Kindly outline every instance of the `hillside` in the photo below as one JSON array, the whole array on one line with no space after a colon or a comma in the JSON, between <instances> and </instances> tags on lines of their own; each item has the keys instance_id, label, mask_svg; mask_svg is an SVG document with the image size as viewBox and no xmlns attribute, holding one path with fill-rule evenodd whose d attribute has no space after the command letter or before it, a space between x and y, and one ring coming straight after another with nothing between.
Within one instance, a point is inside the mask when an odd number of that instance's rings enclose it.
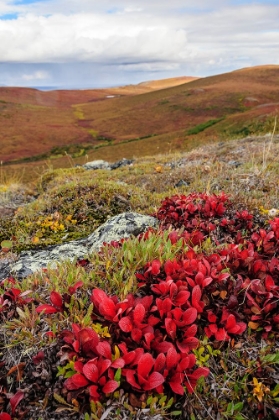
<instances>
[{"instance_id":1,"label":"hillside","mask_svg":"<svg viewBox=\"0 0 279 420\"><path fill-rule=\"evenodd\" d=\"M79 90L66 90L40 91L36 89L24 88L0 87L0 121L1 131L0 135L1 153L1 160L5 162L46 154L56 147L75 145L73 150L77 153L83 146L90 147L101 144L102 136L93 130L86 127L82 120L83 116L82 110L79 104L106 101L112 98L141 94L159 89L188 82L196 78L181 77L148 82L136 85L131 85L107 89Z\"/></svg>"},{"instance_id":2,"label":"hillside","mask_svg":"<svg viewBox=\"0 0 279 420\"><path fill-rule=\"evenodd\" d=\"M184 79L143 83L138 85L103 90L81 91L64 91L42 92L30 89L0 88L1 159L5 162L24 158L39 159L63 156L67 153L74 157L89 155L89 159L103 157L110 161L123 157L141 156L178 150L188 150L202 143L267 133L272 131L275 117L278 113L279 103L279 65L249 68L210 77L189 81L178 86L166 87L172 83L183 83Z\"/></svg>"}]
</instances>

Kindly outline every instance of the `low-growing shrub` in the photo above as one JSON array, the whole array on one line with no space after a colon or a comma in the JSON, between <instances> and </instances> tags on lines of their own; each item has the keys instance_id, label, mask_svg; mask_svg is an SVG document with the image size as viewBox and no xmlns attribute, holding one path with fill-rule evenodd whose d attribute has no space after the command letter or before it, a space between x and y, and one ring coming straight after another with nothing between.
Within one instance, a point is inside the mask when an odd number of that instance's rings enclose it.
<instances>
[{"instance_id":1,"label":"low-growing shrub","mask_svg":"<svg viewBox=\"0 0 279 420\"><path fill-rule=\"evenodd\" d=\"M41 341L41 349L32 358L33 367L45 362L50 345L56 347L55 359L57 368L56 377L51 378L54 400L80 414L90 411L93 419L105 412L105 403L126 394L130 413L134 413L133 407L146 408L151 400L158 397L175 403L190 418L234 418L275 418L279 416L278 385L278 372L279 354L272 348L277 346L279 333L279 218L275 218L268 223L244 210L235 211L225 194L214 195L194 193L187 196L178 195L165 199L155 215L160 220L161 228L156 234L175 248L174 257L153 258L143 264L143 257L135 267L134 274L138 283L135 293L124 293L110 294L98 287L85 288L83 281L74 278L65 293L53 289L50 294L42 297L29 290L23 291L13 278L2 282L2 292L0 296L0 315L7 328L32 321L33 332L43 328L46 340L51 340L51 344ZM15 380L12 397L4 381L5 410L10 400L11 415L18 415L24 389L24 366L20 378L23 382L19 391ZM106 258L107 270L125 247L125 255L130 255L126 246L128 240L105 244L98 257ZM158 243L149 239L155 232L151 230L134 239L141 244L134 256L144 255L144 244ZM94 268L92 261L84 260L76 262L90 273ZM161 405L157 412L166 415L172 404L166 404L166 412ZM192 398L197 398L198 405L185 404ZM183 415L181 410L177 410L168 416ZM218 394L212 396L210 382ZM58 323L69 327L50 327ZM239 399L246 400L245 404L240 404ZM209 403L212 407L210 412L206 407Z\"/></svg>"}]
</instances>

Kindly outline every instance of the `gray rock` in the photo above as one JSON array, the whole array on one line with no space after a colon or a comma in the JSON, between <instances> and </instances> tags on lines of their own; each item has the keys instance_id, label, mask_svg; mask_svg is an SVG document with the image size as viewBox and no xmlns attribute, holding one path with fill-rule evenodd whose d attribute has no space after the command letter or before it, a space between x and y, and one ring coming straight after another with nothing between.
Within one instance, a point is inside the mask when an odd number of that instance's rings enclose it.
<instances>
[{"instance_id":1,"label":"gray rock","mask_svg":"<svg viewBox=\"0 0 279 420\"><path fill-rule=\"evenodd\" d=\"M156 227L158 224L158 220L150 216L147 216L132 212L127 213L123 213L119 215L115 216L107 221L104 225L100 226L95 232L88 237L88 239L91 244L90 253L100 249L104 242L108 243L112 241L116 241L123 238L127 238L132 235L136 236L145 231L149 227Z\"/></svg>"},{"instance_id":2,"label":"gray rock","mask_svg":"<svg viewBox=\"0 0 279 420\"><path fill-rule=\"evenodd\" d=\"M103 160L93 160L95 161L88 162L82 166L84 167L84 168L89 170L106 169L110 170L110 164L107 162Z\"/></svg>"},{"instance_id":3,"label":"gray rock","mask_svg":"<svg viewBox=\"0 0 279 420\"><path fill-rule=\"evenodd\" d=\"M131 160L124 158L123 159L112 164L110 166L111 169L114 170L118 168L123 166L130 165L135 161L133 160Z\"/></svg>"},{"instance_id":4,"label":"gray rock","mask_svg":"<svg viewBox=\"0 0 279 420\"><path fill-rule=\"evenodd\" d=\"M47 247L47 249L35 251L36 250L22 252L19 256L16 262L0 264L0 279L4 279L10 275L13 275L20 279L25 277L48 266L55 268L58 261L80 259L85 258L91 253L99 250L102 246L104 242L116 241L128 237L132 235L136 236L144 231L149 227L156 227L158 224L158 220L150 216L147 216L132 212L128 212L113 217L86 238L80 240L72 241L62 245Z\"/></svg>"},{"instance_id":5,"label":"gray rock","mask_svg":"<svg viewBox=\"0 0 279 420\"><path fill-rule=\"evenodd\" d=\"M174 186L178 188L178 187L189 186L190 184L190 183L182 179L181 180L177 182Z\"/></svg>"},{"instance_id":6,"label":"gray rock","mask_svg":"<svg viewBox=\"0 0 279 420\"><path fill-rule=\"evenodd\" d=\"M228 163L228 165L236 167L236 168L242 165L242 163L238 161L234 160L230 160Z\"/></svg>"}]
</instances>

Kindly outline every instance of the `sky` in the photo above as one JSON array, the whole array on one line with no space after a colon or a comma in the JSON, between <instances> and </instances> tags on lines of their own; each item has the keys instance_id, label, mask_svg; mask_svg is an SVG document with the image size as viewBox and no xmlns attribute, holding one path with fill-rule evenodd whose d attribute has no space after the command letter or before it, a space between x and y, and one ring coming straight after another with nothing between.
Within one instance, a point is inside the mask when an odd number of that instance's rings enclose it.
<instances>
[{"instance_id":1,"label":"sky","mask_svg":"<svg viewBox=\"0 0 279 420\"><path fill-rule=\"evenodd\" d=\"M87 88L115 86L179 76L206 76L223 73L245 67L268 64L279 64L279 0L87 0L0 0L0 86L9 86L70 88Z\"/></svg>"}]
</instances>

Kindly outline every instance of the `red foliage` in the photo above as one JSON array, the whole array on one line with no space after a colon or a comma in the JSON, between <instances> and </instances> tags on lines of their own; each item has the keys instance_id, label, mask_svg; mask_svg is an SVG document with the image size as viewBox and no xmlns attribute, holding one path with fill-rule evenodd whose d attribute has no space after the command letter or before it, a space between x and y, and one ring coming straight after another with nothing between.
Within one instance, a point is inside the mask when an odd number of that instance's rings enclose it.
<instances>
[{"instance_id":1,"label":"red foliage","mask_svg":"<svg viewBox=\"0 0 279 420\"><path fill-rule=\"evenodd\" d=\"M68 288L68 293L64 293L62 297L58 292L52 291L50 295L50 297L51 305L47 304L43 304L38 306L36 309L37 313L44 312L47 314L50 314L59 312L63 312L68 310L66 304L69 304L71 300L71 296L75 293L77 289L83 286L83 282L82 281L78 281L78 282Z\"/></svg>"},{"instance_id":2,"label":"red foliage","mask_svg":"<svg viewBox=\"0 0 279 420\"><path fill-rule=\"evenodd\" d=\"M146 393L150 392L184 394L185 390L193 392L199 378L207 376L210 371L205 367L197 367L193 350L199 346L198 337L206 335L212 340L226 342L239 336L252 329L252 333L264 338L279 331L279 261L278 257L279 241L279 217L271 221L268 228L263 224L258 228L253 216L245 210L232 212L226 194L214 195L194 193L187 196L175 196L164 200L156 215L160 221L162 230L169 229L168 239L175 245L180 239L185 245L185 252L180 254L176 259L164 261L157 259L149 262L135 273L138 280L138 295L129 294L122 302L117 296L109 296L101 289L93 289L90 299L94 306L93 321L109 328L110 338L99 336L94 329L73 324L71 330L65 330L60 334L63 344L58 354L61 364L73 359L74 372L63 384L69 393L69 399L89 395L90 400L99 401L104 394L113 392L120 387L133 392ZM39 305L36 311L48 314L67 311L71 297L83 283L79 281L62 296L53 290L50 295L50 304ZM26 304L32 300L25 298L17 288L9 288L0 298L0 311L5 311L16 304ZM209 236L213 244L218 245L214 253L198 252L191 247L200 244ZM32 360L38 365L44 358L43 352L39 352ZM138 236L138 240L145 241L152 230ZM117 248L122 246L123 241L105 245ZM88 265L88 260L81 260L79 265ZM21 398L21 394L15 399L14 408Z\"/></svg>"}]
</instances>

